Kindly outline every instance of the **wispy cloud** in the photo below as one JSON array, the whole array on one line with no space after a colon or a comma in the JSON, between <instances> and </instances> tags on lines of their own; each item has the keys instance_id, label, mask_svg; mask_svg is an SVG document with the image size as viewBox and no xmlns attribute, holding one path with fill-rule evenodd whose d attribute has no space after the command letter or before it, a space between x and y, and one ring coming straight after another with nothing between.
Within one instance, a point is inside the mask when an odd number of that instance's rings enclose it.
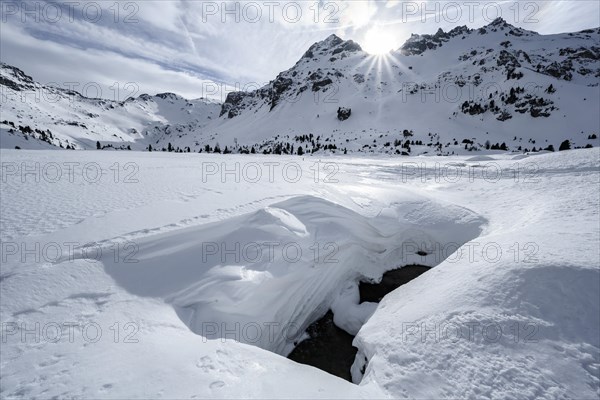
<instances>
[{"instance_id":1,"label":"wispy cloud","mask_svg":"<svg viewBox=\"0 0 600 400\"><path fill-rule=\"evenodd\" d=\"M459 6L452 9L447 2L428 1L410 2L393 0L283 1L167 1L55 2L29 1L1 1L0 49L2 61L18 66L42 82L58 81L87 83L94 81L107 88L116 83L136 82L141 92L173 91L190 98L205 96L222 98L222 93L234 88L255 87L266 83L279 72L292 66L312 43L334 33L361 43L376 29L383 30L400 46L412 33L433 33L440 27L449 29L457 25L476 27L489 23L491 18L502 15L509 23L543 33L556 33L600 26L600 7L598 1L526 1L476 2L450 2Z\"/></svg>"}]
</instances>

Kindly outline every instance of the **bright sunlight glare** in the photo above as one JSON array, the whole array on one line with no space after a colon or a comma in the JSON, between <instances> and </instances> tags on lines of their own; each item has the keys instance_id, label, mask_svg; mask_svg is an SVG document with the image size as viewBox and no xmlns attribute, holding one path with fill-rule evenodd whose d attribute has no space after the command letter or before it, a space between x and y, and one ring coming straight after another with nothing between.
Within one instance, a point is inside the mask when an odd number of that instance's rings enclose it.
<instances>
[{"instance_id":1,"label":"bright sunlight glare","mask_svg":"<svg viewBox=\"0 0 600 400\"><path fill-rule=\"evenodd\" d=\"M366 33L363 46L365 51L371 54L378 55L382 55L387 53L395 49L396 44L396 40L394 36L390 33L385 31L378 27L373 27Z\"/></svg>"}]
</instances>

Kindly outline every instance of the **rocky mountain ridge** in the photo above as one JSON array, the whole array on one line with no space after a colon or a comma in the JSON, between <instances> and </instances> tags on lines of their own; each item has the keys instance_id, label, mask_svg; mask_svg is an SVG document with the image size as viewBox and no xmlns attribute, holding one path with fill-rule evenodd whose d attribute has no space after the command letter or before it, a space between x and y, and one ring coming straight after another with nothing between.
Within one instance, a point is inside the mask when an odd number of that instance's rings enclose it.
<instances>
[{"instance_id":1,"label":"rocky mountain ridge","mask_svg":"<svg viewBox=\"0 0 600 400\"><path fill-rule=\"evenodd\" d=\"M264 87L250 92L231 92L222 105L205 99L187 100L175 94L143 95L120 102L87 98L76 92L41 85L17 68L3 64L0 68L0 85L3 95L2 147L34 148L40 143L72 148L111 148L130 148L138 150L218 151L279 153L292 152L335 152L405 154L449 154L498 148L521 151L557 146L567 139L575 147L594 145L592 137L598 134L597 110L600 105L600 28L555 35L543 35L513 26L501 19L477 29L460 26L445 33L441 28L434 35L413 35L398 50L382 56L369 55L355 42L332 35L310 47L294 66L278 75ZM38 97L34 102L26 93L40 90L52 94L54 101Z\"/></svg>"}]
</instances>

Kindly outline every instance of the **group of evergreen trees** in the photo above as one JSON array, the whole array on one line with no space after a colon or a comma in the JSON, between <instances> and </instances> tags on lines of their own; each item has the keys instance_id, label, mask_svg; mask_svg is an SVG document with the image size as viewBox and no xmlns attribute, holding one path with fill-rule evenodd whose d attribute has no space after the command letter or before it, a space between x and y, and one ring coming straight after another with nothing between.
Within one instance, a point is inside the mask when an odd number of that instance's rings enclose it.
<instances>
[{"instance_id":1,"label":"group of evergreen trees","mask_svg":"<svg viewBox=\"0 0 600 400\"><path fill-rule=\"evenodd\" d=\"M508 147L507 147L506 143L498 144L499 143L493 144L491 144L489 140L487 141L486 141L484 146L486 150L497 150L508 151Z\"/></svg>"},{"instance_id":2,"label":"group of evergreen trees","mask_svg":"<svg viewBox=\"0 0 600 400\"><path fill-rule=\"evenodd\" d=\"M8 132L13 133L17 130L23 134L25 139L29 141L29 136L47 143L51 145L55 145L55 140L58 140L59 143L59 147L71 150L76 148L67 142L67 144L64 148L60 140L61 139L57 139L49 129L44 130L36 128L32 128L27 125L15 125L15 123L11 121L3 120L2 123L11 127Z\"/></svg>"},{"instance_id":3,"label":"group of evergreen trees","mask_svg":"<svg viewBox=\"0 0 600 400\"><path fill-rule=\"evenodd\" d=\"M323 143L321 135L310 134L296 135L293 139L294 143L287 141L278 141L279 135L273 140L268 140L260 144L249 146L239 146L235 139L235 146L222 149L218 143L213 146L205 144L203 148L199 149L197 153L238 154L254 154L297 155L313 154L319 151L329 151L335 153L339 150L347 155L347 148L340 149L334 142L333 138L327 137ZM388 149L384 151L389 154L397 154L410 155L412 146L424 146L423 141L407 139L413 136L413 131L404 130L402 134L406 140L396 138L393 142L389 141L382 144L384 148L391 148L391 153ZM464 149L470 151L476 151L481 149L492 150L509 151L509 147L505 142L492 144L488 139L483 146L470 139L463 139ZM188 153L193 152L189 146L183 148L175 147L169 142L166 147L158 150L149 145L145 150L181 153ZM442 154L443 145L439 139L439 134L429 134L430 142L426 146L435 148L438 153ZM555 152L554 146L550 144L545 148L525 148L518 146L517 151L530 152L535 152L543 150ZM375 138L372 145L366 144L356 151L360 152L372 152L380 147ZM559 147L559 152L572 149L570 140L564 140ZM98 141L96 145L97 149L114 148L109 144L104 146ZM458 146L459 142L455 138L452 142L448 142L445 147L453 145ZM597 139L597 134L588 135L588 139ZM18 127L27 132L31 128ZM529 139L530 143L535 144L535 140ZM584 147L589 148L594 147L589 144ZM126 150L131 150L129 144ZM345 142L351 142L347 138ZM517 140L516 135L513 141ZM383 138L383 134L378 137ZM290 136L285 136L284 140Z\"/></svg>"}]
</instances>

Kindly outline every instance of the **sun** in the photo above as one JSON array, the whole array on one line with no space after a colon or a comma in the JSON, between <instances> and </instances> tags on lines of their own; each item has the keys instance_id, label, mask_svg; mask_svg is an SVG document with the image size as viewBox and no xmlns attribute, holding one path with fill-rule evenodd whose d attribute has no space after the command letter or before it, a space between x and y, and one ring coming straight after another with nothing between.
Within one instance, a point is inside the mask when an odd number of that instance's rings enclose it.
<instances>
[{"instance_id":1,"label":"sun","mask_svg":"<svg viewBox=\"0 0 600 400\"><path fill-rule=\"evenodd\" d=\"M365 36L364 45L364 50L369 53L375 55L382 55L386 54L395 49L396 44L395 37L391 33L387 32L380 27L376 26L368 31Z\"/></svg>"}]
</instances>

